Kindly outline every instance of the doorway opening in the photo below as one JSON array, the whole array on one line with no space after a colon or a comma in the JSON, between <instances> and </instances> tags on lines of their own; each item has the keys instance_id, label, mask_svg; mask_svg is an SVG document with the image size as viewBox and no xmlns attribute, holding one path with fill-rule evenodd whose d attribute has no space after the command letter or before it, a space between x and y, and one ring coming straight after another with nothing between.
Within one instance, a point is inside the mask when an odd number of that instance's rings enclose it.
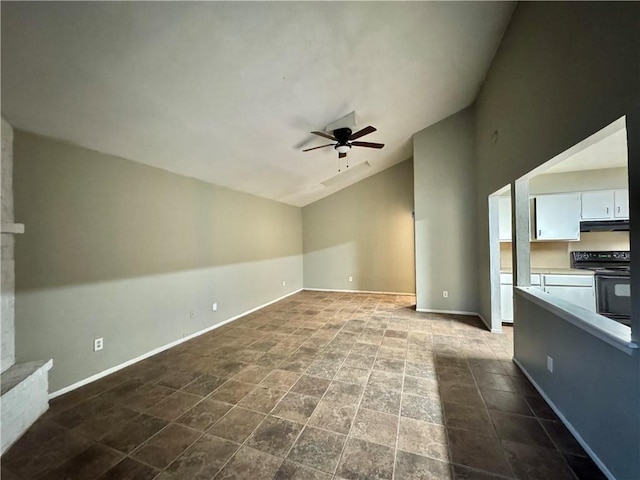
<instances>
[{"instance_id":1,"label":"doorway opening","mask_svg":"<svg viewBox=\"0 0 640 480\"><path fill-rule=\"evenodd\" d=\"M513 286L526 286L536 288L555 298L568 302L569 308L575 307L605 316L624 325L630 325L630 245L629 236L628 155L626 121L623 117L509 185L504 186L489 197L489 212L491 283L491 331L501 331L503 324L518 323L513 310ZM599 271L608 269L614 272L606 276Z\"/></svg>"}]
</instances>

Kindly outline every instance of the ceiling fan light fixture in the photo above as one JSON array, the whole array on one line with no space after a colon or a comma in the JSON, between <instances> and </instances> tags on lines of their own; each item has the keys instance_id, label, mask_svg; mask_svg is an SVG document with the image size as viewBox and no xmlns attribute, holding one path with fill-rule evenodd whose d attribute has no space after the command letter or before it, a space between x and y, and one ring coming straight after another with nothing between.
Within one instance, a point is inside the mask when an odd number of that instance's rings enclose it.
<instances>
[{"instance_id":1,"label":"ceiling fan light fixture","mask_svg":"<svg viewBox=\"0 0 640 480\"><path fill-rule=\"evenodd\" d=\"M350 151L351 146L349 145L337 145L333 148L339 153L345 154Z\"/></svg>"}]
</instances>

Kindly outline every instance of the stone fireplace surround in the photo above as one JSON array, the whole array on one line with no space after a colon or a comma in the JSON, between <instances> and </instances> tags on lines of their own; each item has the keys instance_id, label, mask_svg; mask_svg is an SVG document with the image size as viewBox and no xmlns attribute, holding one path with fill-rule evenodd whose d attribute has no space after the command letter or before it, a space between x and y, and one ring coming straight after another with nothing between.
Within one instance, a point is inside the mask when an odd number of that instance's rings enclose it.
<instances>
[{"instance_id":1,"label":"stone fireplace surround","mask_svg":"<svg viewBox=\"0 0 640 480\"><path fill-rule=\"evenodd\" d=\"M16 235L24 233L24 225L14 223L13 192L13 127L2 117L1 126L2 147L1 154L1 178L0 182L1 230L0 236L1 254L1 276L0 289L1 299L0 362L1 370L0 381L1 385L0 410L0 454L4 453L48 408L48 371L52 366L52 360L44 361L33 361L15 364L15 275L14 244Z\"/></svg>"}]
</instances>

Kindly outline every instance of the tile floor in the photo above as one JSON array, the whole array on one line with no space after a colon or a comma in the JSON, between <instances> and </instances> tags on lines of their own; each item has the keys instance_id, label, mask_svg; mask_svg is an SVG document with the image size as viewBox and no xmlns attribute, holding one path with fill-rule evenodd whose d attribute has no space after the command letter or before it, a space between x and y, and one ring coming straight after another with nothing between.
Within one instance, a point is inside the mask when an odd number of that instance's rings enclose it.
<instances>
[{"instance_id":1,"label":"tile floor","mask_svg":"<svg viewBox=\"0 0 640 480\"><path fill-rule=\"evenodd\" d=\"M49 411L2 457L2 480L110 479L150 480L295 479L307 480L432 479L598 479L604 477L512 362L512 332L491 335L475 317L415 313L415 297L403 296L306 292L295 295L202 336L53 400Z\"/></svg>"}]
</instances>

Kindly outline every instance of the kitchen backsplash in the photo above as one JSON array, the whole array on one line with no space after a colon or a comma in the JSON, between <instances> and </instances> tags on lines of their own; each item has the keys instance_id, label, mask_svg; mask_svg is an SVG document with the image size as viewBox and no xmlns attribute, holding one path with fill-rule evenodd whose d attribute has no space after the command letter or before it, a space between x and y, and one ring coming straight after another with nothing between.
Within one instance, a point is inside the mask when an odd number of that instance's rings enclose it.
<instances>
[{"instance_id":1,"label":"kitchen backsplash","mask_svg":"<svg viewBox=\"0 0 640 480\"><path fill-rule=\"evenodd\" d=\"M578 242L568 242L569 246L569 251L584 251L603 250L630 250L629 232L585 232L581 234L581 240Z\"/></svg>"},{"instance_id":2,"label":"kitchen backsplash","mask_svg":"<svg viewBox=\"0 0 640 480\"><path fill-rule=\"evenodd\" d=\"M581 235L581 240L576 242L530 242L531 258L531 264L532 268L570 268L570 251L616 250L629 250L629 232L583 232ZM512 266L512 256L511 243L502 242L500 245L500 260L501 268L509 270Z\"/></svg>"}]
</instances>

